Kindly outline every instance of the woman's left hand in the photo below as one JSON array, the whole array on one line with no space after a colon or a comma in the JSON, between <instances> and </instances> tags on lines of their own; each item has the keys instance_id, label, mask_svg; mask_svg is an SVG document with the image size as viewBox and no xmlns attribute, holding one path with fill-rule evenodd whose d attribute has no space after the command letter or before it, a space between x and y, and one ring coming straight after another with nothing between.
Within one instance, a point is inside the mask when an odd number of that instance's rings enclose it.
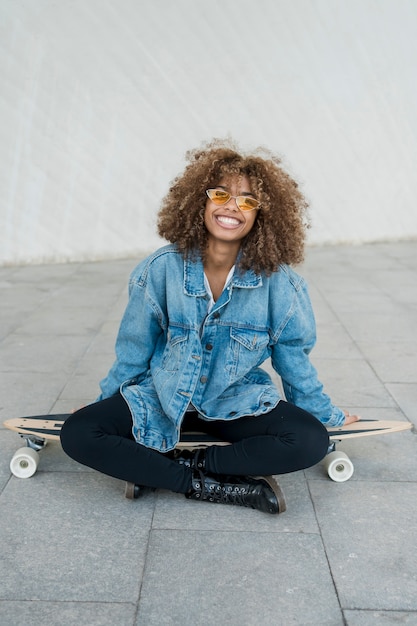
<instances>
[{"instance_id":1,"label":"woman's left hand","mask_svg":"<svg viewBox=\"0 0 417 626\"><path fill-rule=\"evenodd\" d=\"M360 416L356 415L352 415L348 412L350 411L344 411L345 417L345 421L344 423L345 425L353 423L360 420L361 419Z\"/></svg>"}]
</instances>

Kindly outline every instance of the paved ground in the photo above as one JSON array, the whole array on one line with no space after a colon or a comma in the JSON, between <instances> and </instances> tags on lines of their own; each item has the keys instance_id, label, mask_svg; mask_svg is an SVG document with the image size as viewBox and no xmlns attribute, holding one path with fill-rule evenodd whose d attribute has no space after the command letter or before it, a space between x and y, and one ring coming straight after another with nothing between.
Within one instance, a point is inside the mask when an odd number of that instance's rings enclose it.
<instances>
[{"instance_id":1,"label":"paved ground","mask_svg":"<svg viewBox=\"0 0 417 626\"><path fill-rule=\"evenodd\" d=\"M287 497L288 511L278 517L246 509L186 501L182 496L160 491L133 502L123 498L124 484L84 468L67 459L57 443L43 450L38 472L31 480L10 477L9 460L20 444L17 434L0 428L0 626L139 625L277 625L358 626L417 623L417 438L413 432L347 441L343 447L355 463L355 474L348 483L332 483L321 466L280 478ZM318 345L313 354L323 382L336 403L369 418L406 419L417 425L417 242L309 249L302 272L309 280L318 323ZM126 282L135 260L109 262L1 268L0 421L18 415L67 411L93 399L98 393L97 383L112 363L115 334L126 300Z\"/></svg>"}]
</instances>

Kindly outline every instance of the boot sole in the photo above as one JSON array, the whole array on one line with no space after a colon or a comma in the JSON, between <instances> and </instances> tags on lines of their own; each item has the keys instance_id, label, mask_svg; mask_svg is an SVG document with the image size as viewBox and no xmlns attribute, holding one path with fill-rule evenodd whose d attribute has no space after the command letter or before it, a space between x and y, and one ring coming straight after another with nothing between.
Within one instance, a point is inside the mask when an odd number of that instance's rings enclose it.
<instances>
[{"instance_id":1,"label":"boot sole","mask_svg":"<svg viewBox=\"0 0 417 626\"><path fill-rule=\"evenodd\" d=\"M130 482L125 482L125 497L128 499L137 499L142 496L145 492L155 491L155 489L151 487L146 487L139 484L134 483Z\"/></svg>"},{"instance_id":2,"label":"boot sole","mask_svg":"<svg viewBox=\"0 0 417 626\"><path fill-rule=\"evenodd\" d=\"M266 481L273 491L277 499L278 505L278 514L285 512L287 507L284 493L276 480L273 476L253 476L254 479Z\"/></svg>"}]
</instances>

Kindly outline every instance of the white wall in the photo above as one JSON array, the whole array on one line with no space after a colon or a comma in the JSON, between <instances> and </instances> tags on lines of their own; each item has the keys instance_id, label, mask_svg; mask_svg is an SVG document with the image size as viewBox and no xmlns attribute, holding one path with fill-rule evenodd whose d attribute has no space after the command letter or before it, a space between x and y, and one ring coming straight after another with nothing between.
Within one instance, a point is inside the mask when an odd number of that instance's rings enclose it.
<instances>
[{"instance_id":1,"label":"white wall","mask_svg":"<svg viewBox=\"0 0 417 626\"><path fill-rule=\"evenodd\" d=\"M417 0L0 0L0 264L91 259L132 255L153 249L161 243L155 234L155 213L171 179L183 168L185 151L212 137L231 135L247 149L262 143L281 154L311 202L313 223L310 243L357 242L417 236L417 116Z\"/></svg>"}]
</instances>

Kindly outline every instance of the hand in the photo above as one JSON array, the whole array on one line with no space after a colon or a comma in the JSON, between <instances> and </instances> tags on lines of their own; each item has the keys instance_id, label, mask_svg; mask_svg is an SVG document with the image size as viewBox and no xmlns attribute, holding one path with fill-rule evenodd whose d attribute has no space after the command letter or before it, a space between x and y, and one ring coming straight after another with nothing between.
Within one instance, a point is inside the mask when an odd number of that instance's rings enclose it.
<instances>
[{"instance_id":1,"label":"hand","mask_svg":"<svg viewBox=\"0 0 417 626\"><path fill-rule=\"evenodd\" d=\"M356 415L352 415L348 412L350 411L344 411L345 417L345 421L344 423L345 425L353 423L360 420L361 419L360 416Z\"/></svg>"},{"instance_id":2,"label":"hand","mask_svg":"<svg viewBox=\"0 0 417 626\"><path fill-rule=\"evenodd\" d=\"M70 412L72 414L83 408L88 405L82 405L77 408L72 408Z\"/></svg>"}]
</instances>

